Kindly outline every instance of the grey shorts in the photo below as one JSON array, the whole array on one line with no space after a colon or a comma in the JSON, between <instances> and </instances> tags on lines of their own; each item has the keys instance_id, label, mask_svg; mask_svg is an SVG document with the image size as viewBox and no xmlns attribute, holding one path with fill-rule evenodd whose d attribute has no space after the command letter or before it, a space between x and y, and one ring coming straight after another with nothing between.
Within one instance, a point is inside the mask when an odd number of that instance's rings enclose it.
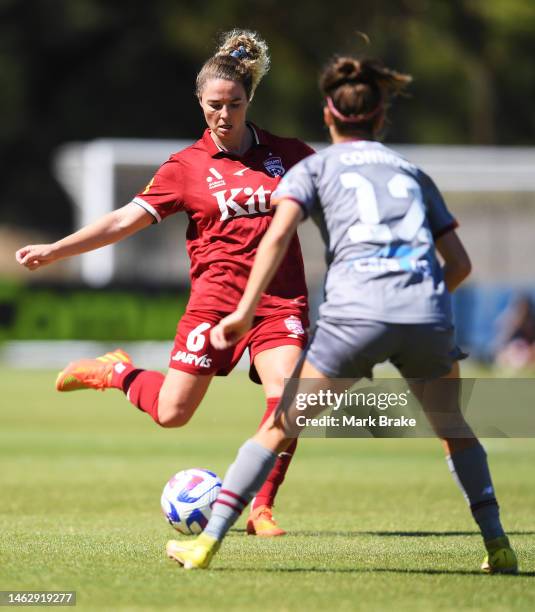
<instances>
[{"instance_id":1,"label":"grey shorts","mask_svg":"<svg viewBox=\"0 0 535 612\"><path fill-rule=\"evenodd\" d=\"M373 367L377 364L389 360L400 372L404 378L423 380L438 378L449 373L454 362L466 356L456 345L453 328L437 324L398 324L367 320L355 320L348 323L333 322L320 319L305 354L305 358L322 373L331 378L372 378Z\"/></svg>"}]
</instances>

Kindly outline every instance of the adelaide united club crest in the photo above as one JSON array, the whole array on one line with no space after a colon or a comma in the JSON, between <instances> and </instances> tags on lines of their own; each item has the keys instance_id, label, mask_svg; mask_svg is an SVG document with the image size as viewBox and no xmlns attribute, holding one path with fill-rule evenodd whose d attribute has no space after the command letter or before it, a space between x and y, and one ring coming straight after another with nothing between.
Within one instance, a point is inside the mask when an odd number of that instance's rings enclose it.
<instances>
[{"instance_id":1,"label":"adelaide united club crest","mask_svg":"<svg viewBox=\"0 0 535 612\"><path fill-rule=\"evenodd\" d=\"M285 319L284 322L286 327L290 333L290 337L296 337L304 335L305 333L302 322L297 316L293 315Z\"/></svg>"},{"instance_id":2,"label":"adelaide united club crest","mask_svg":"<svg viewBox=\"0 0 535 612\"><path fill-rule=\"evenodd\" d=\"M269 157L264 161L264 165L267 171L274 177L279 177L285 175L285 169L283 165L281 157Z\"/></svg>"}]
</instances>

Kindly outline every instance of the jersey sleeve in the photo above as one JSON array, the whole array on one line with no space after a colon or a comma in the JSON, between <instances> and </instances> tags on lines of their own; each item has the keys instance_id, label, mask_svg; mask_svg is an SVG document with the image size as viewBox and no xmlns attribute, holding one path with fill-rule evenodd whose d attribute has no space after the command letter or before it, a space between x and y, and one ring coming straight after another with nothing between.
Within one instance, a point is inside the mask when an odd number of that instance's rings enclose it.
<instances>
[{"instance_id":1,"label":"jersey sleeve","mask_svg":"<svg viewBox=\"0 0 535 612\"><path fill-rule=\"evenodd\" d=\"M272 195L271 201L272 205L277 205L282 199L291 199L300 205L304 212L305 218L309 216L318 204L318 198L317 181L319 156L313 155L304 159L291 168L284 176Z\"/></svg>"},{"instance_id":2,"label":"jersey sleeve","mask_svg":"<svg viewBox=\"0 0 535 612\"><path fill-rule=\"evenodd\" d=\"M439 190L431 178L424 173L420 171L420 182L422 190L423 199L426 206L429 225L434 239L436 240L450 231L458 227L458 223L447 208L446 204Z\"/></svg>"},{"instance_id":3,"label":"jersey sleeve","mask_svg":"<svg viewBox=\"0 0 535 612\"><path fill-rule=\"evenodd\" d=\"M183 210L182 191L183 182L181 179L180 164L175 160L171 159L160 167L144 190L139 193L133 198L132 202L140 206L153 216L154 222L159 223L166 217L179 211Z\"/></svg>"}]
</instances>

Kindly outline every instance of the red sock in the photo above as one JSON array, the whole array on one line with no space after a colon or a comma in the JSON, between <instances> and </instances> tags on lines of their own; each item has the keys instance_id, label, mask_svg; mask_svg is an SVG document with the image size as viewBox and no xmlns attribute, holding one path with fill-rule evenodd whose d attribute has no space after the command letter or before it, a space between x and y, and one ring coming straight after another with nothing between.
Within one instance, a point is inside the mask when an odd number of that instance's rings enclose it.
<instances>
[{"instance_id":1,"label":"red sock","mask_svg":"<svg viewBox=\"0 0 535 612\"><path fill-rule=\"evenodd\" d=\"M159 425L158 414L158 405L159 393L165 377L162 373L158 372L138 369L128 363L124 368L115 367L110 386L123 390L131 403L141 410L149 414L154 421Z\"/></svg>"},{"instance_id":2,"label":"red sock","mask_svg":"<svg viewBox=\"0 0 535 612\"><path fill-rule=\"evenodd\" d=\"M283 482L287 471L296 449L298 439L294 439L287 450L279 454L274 466L255 498L252 505L253 510L260 506L265 505L273 508L275 497L280 486ZM260 428L273 412L279 404L280 398L267 398L267 407L259 427Z\"/></svg>"},{"instance_id":3,"label":"red sock","mask_svg":"<svg viewBox=\"0 0 535 612\"><path fill-rule=\"evenodd\" d=\"M129 381L133 380L136 374L140 372L141 370L130 363L126 363L119 362L114 364L110 386L122 390L126 393L129 385ZM127 385L125 391L125 384Z\"/></svg>"}]
</instances>

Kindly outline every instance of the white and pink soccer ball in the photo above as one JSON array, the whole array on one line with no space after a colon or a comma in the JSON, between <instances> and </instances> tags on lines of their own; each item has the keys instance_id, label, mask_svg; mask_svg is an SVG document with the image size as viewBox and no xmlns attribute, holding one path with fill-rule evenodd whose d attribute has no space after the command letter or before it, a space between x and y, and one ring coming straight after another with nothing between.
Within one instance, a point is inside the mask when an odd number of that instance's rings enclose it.
<instances>
[{"instance_id":1,"label":"white and pink soccer ball","mask_svg":"<svg viewBox=\"0 0 535 612\"><path fill-rule=\"evenodd\" d=\"M201 533L206 526L211 515L213 505L221 488L221 481L216 474L207 470L194 468L181 471L174 475L165 486L161 498L161 506L165 516L170 525L180 532L187 535Z\"/></svg>"}]
</instances>

